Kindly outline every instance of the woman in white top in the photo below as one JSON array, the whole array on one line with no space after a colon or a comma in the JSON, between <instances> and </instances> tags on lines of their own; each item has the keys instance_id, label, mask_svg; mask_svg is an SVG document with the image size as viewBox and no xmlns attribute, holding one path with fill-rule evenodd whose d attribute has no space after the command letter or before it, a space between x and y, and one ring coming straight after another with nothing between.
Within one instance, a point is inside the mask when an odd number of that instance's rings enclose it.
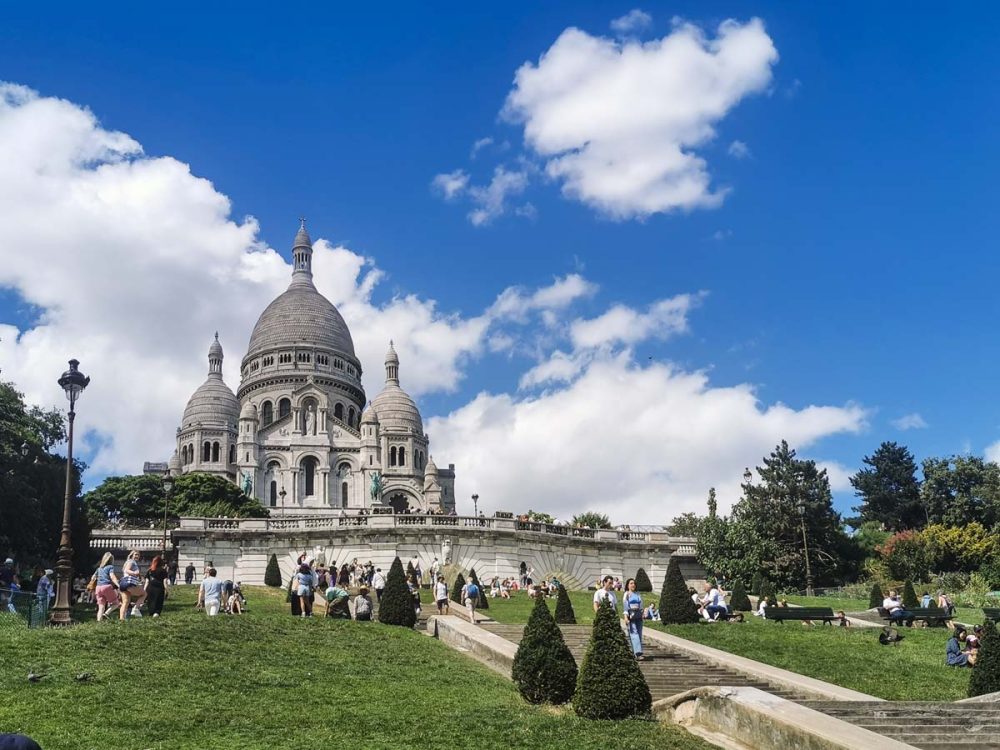
<instances>
[{"instance_id":1,"label":"woman in white top","mask_svg":"<svg viewBox=\"0 0 1000 750\"><path fill-rule=\"evenodd\" d=\"M131 606L131 616L141 617L140 608L146 597L146 592L143 587L139 562L141 556L138 550L132 550L128 556L123 566L123 576L120 582L120 592L123 602L120 612L120 620L124 620Z\"/></svg>"}]
</instances>

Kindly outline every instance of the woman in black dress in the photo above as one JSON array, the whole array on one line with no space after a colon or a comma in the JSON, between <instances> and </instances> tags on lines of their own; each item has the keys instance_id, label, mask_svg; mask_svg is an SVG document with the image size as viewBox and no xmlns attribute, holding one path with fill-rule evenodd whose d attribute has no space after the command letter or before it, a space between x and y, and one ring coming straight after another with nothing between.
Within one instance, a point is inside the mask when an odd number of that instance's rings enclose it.
<instances>
[{"instance_id":1,"label":"woman in black dress","mask_svg":"<svg viewBox=\"0 0 1000 750\"><path fill-rule=\"evenodd\" d=\"M346 589L350 586L350 575L348 566L345 562L340 569L337 584Z\"/></svg>"},{"instance_id":2,"label":"woman in black dress","mask_svg":"<svg viewBox=\"0 0 1000 750\"><path fill-rule=\"evenodd\" d=\"M146 601L149 613L154 617L158 617L162 610L165 597L165 582L169 574L161 556L157 555L153 559L147 572L145 588L147 597Z\"/></svg>"}]
</instances>

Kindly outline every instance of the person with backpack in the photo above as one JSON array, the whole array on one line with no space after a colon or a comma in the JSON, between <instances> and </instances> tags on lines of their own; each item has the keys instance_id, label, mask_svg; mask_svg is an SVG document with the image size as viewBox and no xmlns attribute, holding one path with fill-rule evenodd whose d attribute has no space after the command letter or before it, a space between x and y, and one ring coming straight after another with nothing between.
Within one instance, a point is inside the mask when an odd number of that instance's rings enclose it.
<instances>
[{"instance_id":1,"label":"person with backpack","mask_svg":"<svg viewBox=\"0 0 1000 750\"><path fill-rule=\"evenodd\" d=\"M475 623L475 612L481 593L477 584L470 580L463 588L463 594L465 603L469 610L470 621Z\"/></svg>"},{"instance_id":2,"label":"person with backpack","mask_svg":"<svg viewBox=\"0 0 1000 750\"><path fill-rule=\"evenodd\" d=\"M355 619L358 621L372 621L373 604L368 594L369 592L368 588L362 586L354 600L355 610Z\"/></svg>"}]
</instances>

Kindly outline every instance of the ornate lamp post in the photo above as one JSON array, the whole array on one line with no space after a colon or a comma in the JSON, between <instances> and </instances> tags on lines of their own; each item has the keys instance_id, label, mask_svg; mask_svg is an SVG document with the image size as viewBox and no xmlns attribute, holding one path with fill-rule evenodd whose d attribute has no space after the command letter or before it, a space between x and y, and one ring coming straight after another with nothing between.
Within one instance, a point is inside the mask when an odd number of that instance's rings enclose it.
<instances>
[{"instance_id":1,"label":"ornate lamp post","mask_svg":"<svg viewBox=\"0 0 1000 750\"><path fill-rule=\"evenodd\" d=\"M804 499L800 498L796 504L800 517L801 527L803 542L806 572L806 596L813 596L813 581L809 556L808 549L805 519L806 511L806 504Z\"/></svg>"},{"instance_id":2,"label":"ornate lamp post","mask_svg":"<svg viewBox=\"0 0 1000 750\"><path fill-rule=\"evenodd\" d=\"M281 504L281 516L284 517L285 513L284 506L284 502L287 493L283 485L279 493Z\"/></svg>"},{"instance_id":3,"label":"ornate lamp post","mask_svg":"<svg viewBox=\"0 0 1000 750\"><path fill-rule=\"evenodd\" d=\"M56 600L51 613L50 624L57 625L69 625L72 621L70 616L72 563L71 530L72 476L75 404L91 380L78 370L79 361L72 358L69 362L69 370L63 373L58 382L63 389L70 403L68 415L68 440L63 521L56 567L57 575Z\"/></svg>"},{"instance_id":4,"label":"ornate lamp post","mask_svg":"<svg viewBox=\"0 0 1000 750\"><path fill-rule=\"evenodd\" d=\"M474 503L474 515L478 517L478 503L479 495L474 493L471 497Z\"/></svg>"},{"instance_id":5,"label":"ornate lamp post","mask_svg":"<svg viewBox=\"0 0 1000 750\"><path fill-rule=\"evenodd\" d=\"M161 546L161 555L166 563L167 524L169 503L174 482L173 478L168 473L163 480L163 485L165 493L164 504L163 529L163 534Z\"/></svg>"}]
</instances>

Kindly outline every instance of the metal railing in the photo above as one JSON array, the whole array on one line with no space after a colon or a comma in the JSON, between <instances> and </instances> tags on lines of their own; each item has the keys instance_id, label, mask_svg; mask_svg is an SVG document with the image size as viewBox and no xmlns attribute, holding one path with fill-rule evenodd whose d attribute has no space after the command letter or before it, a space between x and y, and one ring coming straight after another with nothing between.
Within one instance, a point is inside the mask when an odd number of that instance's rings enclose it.
<instances>
[{"instance_id":1,"label":"metal railing","mask_svg":"<svg viewBox=\"0 0 1000 750\"><path fill-rule=\"evenodd\" d=\"M48 616L49 600L47 596L40 596L34 593L23 591L13 591L9 589L0 589L0 629L21 628L35 628L42 627L46 624Z\"/></svg>"}]
</instances>

